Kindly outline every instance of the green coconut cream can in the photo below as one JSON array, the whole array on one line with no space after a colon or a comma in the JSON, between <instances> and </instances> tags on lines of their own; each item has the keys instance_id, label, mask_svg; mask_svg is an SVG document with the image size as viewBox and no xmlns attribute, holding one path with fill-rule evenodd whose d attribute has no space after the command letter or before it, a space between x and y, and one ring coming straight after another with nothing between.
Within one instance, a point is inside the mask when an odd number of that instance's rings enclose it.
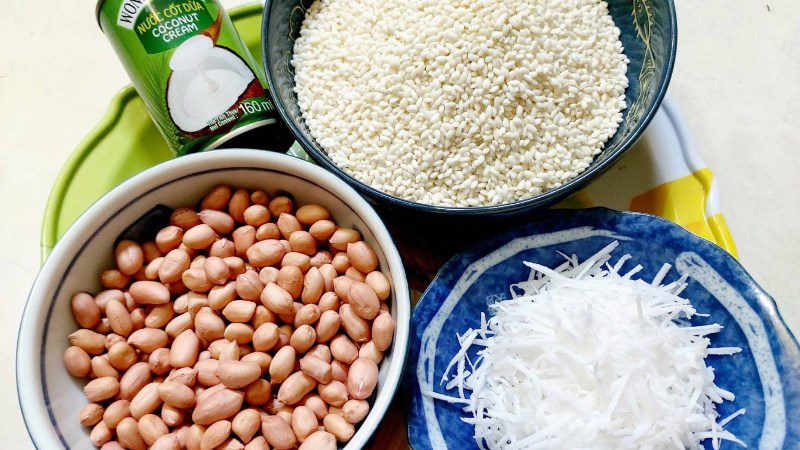
<instances>
[{"instance_id":1,"label":"green coconut cream can","mask_svg":"<svg viewBox=\"0 0 800 450\"><path fill-rule=\"evenodd\" d=\"M139 94L143 99L156 125L176 155L180 155L215 148L257 129L259 135L274 134L279 141L285 141L288 134L267 92L264 71L251 54L222 6L215 0L100 0L97 6L97 15L100 26L111 42Z\"/></svg>"}]
</instances>

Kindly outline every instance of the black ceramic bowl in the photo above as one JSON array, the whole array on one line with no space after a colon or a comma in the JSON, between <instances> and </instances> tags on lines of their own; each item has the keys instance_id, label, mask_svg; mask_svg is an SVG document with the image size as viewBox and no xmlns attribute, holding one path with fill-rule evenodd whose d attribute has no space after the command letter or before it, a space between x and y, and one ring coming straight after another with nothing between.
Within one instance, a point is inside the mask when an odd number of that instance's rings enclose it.
<instances>
[{"instance_id":1,"label":"black ceramic bowl","mask_svg":"<svg viewBox=\"0 0 800 450\"><path fill-rule=\"evenodd\" d=\"M621 40L629 61L627 75L629 86L626 92L627 108L624 112L624 119L618 130L587 170L562 186L527 199L502 205L470 208L435 206L413 202L386 194L356 179L335 165L311 135L303 120L293 89L295 85L291 61L295 40L299 35L306 11L314 0L266 0L262 33L263 56L270 89L279 113L301 145L316 162L345 180L359 192L382 208L403 213L423 213L427 216L493 217L504 217L522 214L550 206L582 188L618 160L638 139L658 109L669 84L676 54L676 41L677 35L675 9L672 0L607 0L610 12L621 33Z\"/></svg>"}]
</instances>

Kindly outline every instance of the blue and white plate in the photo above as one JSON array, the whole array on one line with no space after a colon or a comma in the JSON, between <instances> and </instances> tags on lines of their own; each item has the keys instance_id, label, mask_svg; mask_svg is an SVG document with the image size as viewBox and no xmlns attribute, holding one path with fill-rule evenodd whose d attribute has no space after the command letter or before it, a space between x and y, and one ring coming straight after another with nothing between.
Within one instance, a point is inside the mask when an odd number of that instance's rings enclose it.
<instances>
[{"instance_id":1,"label":"blue and white plate","mask_svg":"<svg viewBox=\"0 0 800 450\"><path fill-rule=\"evenodd\" d=\"M698 312L711 315L692 319L697 323L718 323L724 326L721 332L711 336L713 347L740 346L743 352L732 356L709 356L709 364L716 369L716 385L736 394L736 401L724 403L717 408L722 418L743 407L747 412L725 426L751 448L762 449L800 448L800 347L778 313L774 300L760 288L736 260L721 248L666 220L654 216L596 208L585 210L553 210L546 213L535 222L495 238L453 258L441 270L413 312L409 362L406 369L406 386L410 396L409 440L414 450L456 448L463 450L477 448L473 438L473 427L460 419L465 415L459 406L421 395L424 389L452 396L440 382L445 368L459 347L455 336L471 327L479 328L481 313L489 313L487 304L510 297L507 286L527 279L531 270L521 263L527 259L553 268L564 261L559 252L577 255L580 260L586 259L614 240L621 242L614 254L630 254L632 263L642 265L641 278L651 280L666 261L675 266L664 281L671 282L686 273L689 277L688 285L681 295L690 300ZM736 444L723 441L723 448L739 448Z\"/></svg>"}]
</instances>

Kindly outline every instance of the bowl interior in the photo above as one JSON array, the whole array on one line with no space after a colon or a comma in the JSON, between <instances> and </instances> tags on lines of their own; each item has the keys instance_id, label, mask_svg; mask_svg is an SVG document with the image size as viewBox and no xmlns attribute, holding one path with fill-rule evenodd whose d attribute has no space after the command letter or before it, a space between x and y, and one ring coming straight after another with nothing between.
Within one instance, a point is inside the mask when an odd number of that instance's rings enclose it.
<instances>
[{"instance_id":1,"label":"bowl interior","mask_svg":"<svg viewBox=\"0 0 800 450\"><path fill-rule=\"evenodd\" d=\"M100 288L97 278L100 270L111 265L113 243L124 230L157 205L175 207L195 204L214 186L222 184L253 189L263 189L271 194L289 192L299 204L316 203L327 206L338 224L359 230L366 241L376 249L382 270L393 281L392 312L398 323L397 340L381 365L373 417L367 418L347 448L359 448L371 435L392 398L405 357L408 317L410 309L404 272L388 234L372 211L354 191L320 168L294 158L269 152L226 150L209 154L185 157L156 167L127 182L94 205L63 238L46 264L33 288L20 332L20 354L30 354L33 358L18 360L19 391L25 417L31 434L39 448L56 448L59 439L65 448L86 449L94 448L88 440L87 430L77 423L78 413L87 404L81 388L84 383L69 376L63 367L61 357L67 346L67 335L78 328L70 310L70 297L80 291L97 292ZM333 184L305 179L308 170L329 177ZM275 168L264 158L286 161L288 165L282 169ZM231 155L246 156L237 162ZM263 161L254 167L250 160Z\"/></svg>"},{"instance_id":2,"label":"bowl interior","mask_svg":"<svg viewBox=\"0 0 800 450\"><path fill-rule=\"evenodd\" d=\"M552 204L586 184L589 178L606 168L634 143L647 125L660 104L670 79L675 55L675 20L672 0L608 0L609 12L621 33L620 38L629 61L627 75L629 86L626 92L627 107L623 115L623 121L615 134L606 144L604 149L585 172L564 185L527 200L500 206L476 208L438 208L411 202L384 194L360 182L337 167L313 138L303 120L294 91L294 72L291 61L295 41L299 36L306 11L314 0L269 0L266 5L263 33L263 53L271 91L281 114L299 141L315 160L370 197L400 205L435 212L459 212L466 214L482 211L497 212L524 206L542 206Z\"/></svg>"}]
</instances>

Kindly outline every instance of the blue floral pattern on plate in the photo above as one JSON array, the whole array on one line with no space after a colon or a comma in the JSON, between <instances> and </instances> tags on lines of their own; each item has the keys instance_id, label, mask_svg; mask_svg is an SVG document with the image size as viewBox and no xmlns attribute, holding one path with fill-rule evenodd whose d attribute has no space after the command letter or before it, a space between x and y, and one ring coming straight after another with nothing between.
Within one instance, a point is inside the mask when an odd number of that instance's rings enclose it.
<instances>
[{"instance_id":1,"label":"blue floral pattern on plate","mask_svg":"<svg viewBox=\"0 0 800 450\"><path fill-rule=\"evenodd\" d=\"M528 279L530 270L521 263L526 260L554 267L564 261L559 252L576 255L582 260L592 255L615 239L621 242L614 255L632 254L628 268L640 263L644 269L636 276L651 280L666 261L674 266L664 281L673 281L685 273L689 275L688 285L682 295L691 300L697 311L711 316L692 319L694 323L719 323L725 328L711 338L714 347L739 346L743 351L733 356L709 356L708 360L715 369L717 385L736 394L736 401L721 404L717 410L723 418L743 407L746 413L725 426L751 448L767 449L800 448L800 347L778 313L774 300L761 289L734 258L718 246L694 235L669 221L650 215L596 208L586 210L551 210L536 221L484 243L451 259L443 268L420 300L413 314L409 361L406 370L405 383L409 401L409 441L414 449L477 448L473 438L473 427L460 419L465 415L459 406L421 395L424 390L450 394L439 381L446 366L459 347L455 334L479 326L481 312L488 313L488 303L510 297L508 285ZM738 448L734 443L723 442L722 448Z\"/></svg>"}]
</instances>

